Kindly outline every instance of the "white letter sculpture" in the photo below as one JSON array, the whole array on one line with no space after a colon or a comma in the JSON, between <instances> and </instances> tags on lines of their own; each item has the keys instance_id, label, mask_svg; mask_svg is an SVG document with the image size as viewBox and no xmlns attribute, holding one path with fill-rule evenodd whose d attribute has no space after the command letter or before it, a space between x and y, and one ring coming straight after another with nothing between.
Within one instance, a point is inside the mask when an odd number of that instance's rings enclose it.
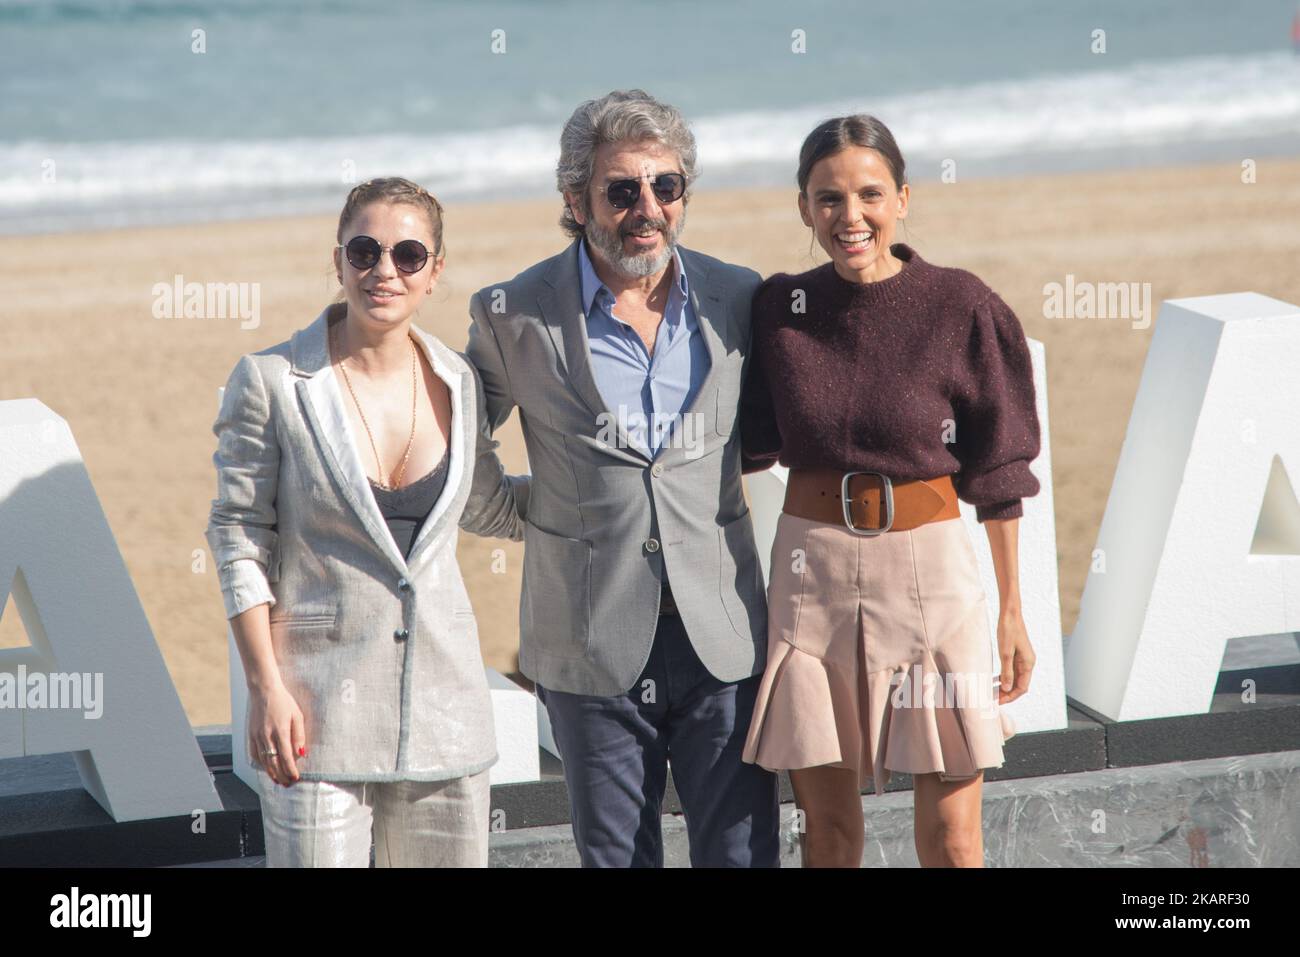
<instances>
[{"instance_id":1,"label":"white letter sculpture","mask_svg":"<svg viewBox=\"0 0 1300 957\"><path fill-rule=\"evenodd\" d=\"M1155 329L1099 534L1099 558L1088 578L1066 658L1067 690L1077 701L1117 721L1201 713L1209 710L1226 643L1230 638L1300 631L1300 508L1295 491L1300 472L1300 308L1253 292L1165 301Z\"/></svg>"},{"instance_id":2,"label":"white letter sculpture","mask_svg":"<svg viewBox=\"0 0 1300 957\"><path fill-rule=\"evenodd\" d=\"M29 647L0 649L0 758L73 752L84 787L117 822L222 811L221 803L68 424L41 402L31 398L0 402L0 614L11 592L30 643ZM75 699L82 691L81 678L97 680L102 696L93 709Z\"/></svg>"}]
</instances>

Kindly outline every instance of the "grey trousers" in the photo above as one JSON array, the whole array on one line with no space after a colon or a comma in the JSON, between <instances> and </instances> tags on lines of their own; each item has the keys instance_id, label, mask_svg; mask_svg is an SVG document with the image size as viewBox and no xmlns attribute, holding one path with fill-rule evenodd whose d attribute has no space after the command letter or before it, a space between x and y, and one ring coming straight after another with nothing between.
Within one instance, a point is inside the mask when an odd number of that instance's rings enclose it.
<instances>
[{"instance_id":1,"label":"grey trousers","mask_svg":"<svg viewBox=\"0 0 1300 957\"><path fill-rule=\"evenodd\" d=\"M288 788L275 784L265 772L258 768L267 867L369 867L373 827L376 867L487 867L490 803L489 771L436 782L397 781L391 782L337 783L301 780Z\"/></svg>"}]
</instances>

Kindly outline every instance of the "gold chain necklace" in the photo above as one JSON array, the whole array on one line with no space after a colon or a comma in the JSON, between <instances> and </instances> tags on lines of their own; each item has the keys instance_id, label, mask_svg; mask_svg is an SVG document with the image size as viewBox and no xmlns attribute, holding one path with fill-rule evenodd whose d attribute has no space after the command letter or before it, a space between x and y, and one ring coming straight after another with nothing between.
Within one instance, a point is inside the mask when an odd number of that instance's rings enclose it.
<instances>
[{"instance_id":1,"label":"gold chain necklace","mask_svg":"<svg viewBox=\"0 0 1300 957\"><path fill-rule=\"evenodd\" d=\"M373 436L350 381L341 355L337 361L345 381L365 428L376 460L377 470L382 478L377 484L386 491L391 491L400 486L410 455L416 430L417 393L417 360L414 341L407 333L411 348L412 366L412 417L411 432L396 479L391 486L383 482L382 477L384 472ZM335 327L341 337L342 322ZM342 353L341 344L337 352Z\"/></svg>"}]
</instances>

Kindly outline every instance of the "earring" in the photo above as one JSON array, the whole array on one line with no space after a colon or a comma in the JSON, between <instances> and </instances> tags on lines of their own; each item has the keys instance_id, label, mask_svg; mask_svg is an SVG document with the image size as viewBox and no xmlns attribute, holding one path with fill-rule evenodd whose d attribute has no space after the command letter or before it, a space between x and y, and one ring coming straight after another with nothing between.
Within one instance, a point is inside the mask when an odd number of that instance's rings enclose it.
<instances>
[{"instance_id":1,"label":"earring","mask_svg":"<svg viewBox=\"0 0 1300 957\"><path fill-rule=\"evenodd\" d=\"M426 293L427 294L431 294L432 292L433 287L431 286L427 288Z\"/></svg>"}]
</instances>

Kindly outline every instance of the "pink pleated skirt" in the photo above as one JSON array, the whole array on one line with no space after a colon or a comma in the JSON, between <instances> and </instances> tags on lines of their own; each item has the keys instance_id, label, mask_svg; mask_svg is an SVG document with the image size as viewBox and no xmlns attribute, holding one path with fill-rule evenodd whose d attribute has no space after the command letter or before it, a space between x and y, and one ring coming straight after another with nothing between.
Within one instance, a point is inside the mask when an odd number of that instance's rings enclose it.
<instances>
[{"instance_id":1,"label":"pink pleated skirt","mask_svg":"<svg viewBox=\"0 0 1300 957\"><path fill-rule=\"evenodd\" d=\"M943 780L961 780L1003 764L1003 743L1015 733L1010 717L997 705L998 662L987 619L987 603L971 539L961 518L937 521L912 529L865 538L844 527L781 513L772 547L769 588L768 658L742 759L773 771L824 766L856 769L863 789L872 779L876 795L883 794L891 772L939 773Z\"/></svg>"}]
</instances>

